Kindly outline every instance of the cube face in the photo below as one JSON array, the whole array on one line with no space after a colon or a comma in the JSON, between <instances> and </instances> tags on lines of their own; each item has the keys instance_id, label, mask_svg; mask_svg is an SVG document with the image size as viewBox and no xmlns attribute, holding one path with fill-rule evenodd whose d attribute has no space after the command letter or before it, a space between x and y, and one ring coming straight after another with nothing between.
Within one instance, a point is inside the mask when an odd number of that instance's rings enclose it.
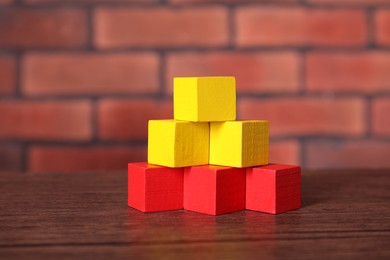
<instances>
[{"instance_id":1,"label":"cube face","mask_svg":"<svg viewBox=\"0 0 390 260\"><path fill-rule=\"evenodd\" d=\"M275 174L271 171L263 171L255 170L258 168L248 168L246 171L246 209L253 210L275 214L276 210L276 181Z\"/></svg>"},{"instance_id":2,"label":"cube face","mask_svg":"<svg viewBox=\"0 0 390 260\"><path fill-rule=\"evenodd\" d=\"M145 212L145 172L148 167L146 163L129 163L128 166L128 206L132 207L140 211Z\"/></svg>"},{"instance_id":3,"label":"cube face","mask_svg":"<svg viewBox=\"0 0 390 260\"><path fill-rule=\"evenodd\" d=\"M216 194L217 198L216 209L216 215L238 211L245 209L245 194L246 186L245 169L235 168L229 168L225 170L217 171L217 190Z\"/></svg>"},{"instance_id":4,"label":"cube face","mask_svg":"<svg viewBox=\"0 0 390 260\"><path fill-rule=\"evenodd\" d=\"M178 120L185 120L197 122L225 121L230 120L235 120L236 116L236 94L235 77L179 77L174 79L174 118Z\"/></svg>"},{"instance_id":5,"label":"cube face","mask_svg":"<svg viewBox=\"0 0 390 260\"><path fill-rule=\"evenodd\" d=\"M184 208L188 210L211 215L218 215L243 210L245 207L245 170L234 168L208 165L206 166L189 167L184 170Z\"/></svg>"},{"instance_id":6,"label":"cube face","mask_svg":"<svg viewBox=\"0 0 390 260\"><path fill-rule=\"evenodd\" d=\"M269 136L269 126L268 121L258 120L254 120L250 121L238 121L216 122L210 123L210 164L237 167L248 167L268 164Z\"/></svg>"},{"instance_id":7,"label":"cube face","mask_svg":"<svg viewBox=\"0 0 390 260\"><path fill-rule=\"evenodd\" d=\"M174 121L170 120L150 120L148 124L148 163L173 167L175 164L175 131L176 125Z\"/></svg>"},{"instance_id":8,"label":"cube face","mask_svg":"<svg viewBox=\"0 0 390 260\"><path fill-rule=\"evenodd\" d=\"M184 196L183 205L184 209L198 212L208 214L215 215L216 209L216 172L200 166L198 167L189 167L184 169Z\"/></svg>"},{"instance_id":9,"label":"cube face","mask_svg":"<svg viewBox=\"0 0 390 260\"><path fill-rule=\"evenodd\" d=\"M276 176L276 191L277 189L276 198L276 211L275 209L276 214L281 213L300 208L301 206L301 176L300 171L299 173L287 174L283 176Z\"/></svg>"},{"instance_id":10,"label":"cube face","mask_svg":"<svg viewBox=\"0 0 390 260\"><path fill-rule=\"evenodd\" d=\"M183 167L195 165L201 165L208 164L209 156L209 124L201 122L192 122L172 120L149 120L148 137L148 163L171 167Z\"/></svg>"},{"instance_id":11,"label":"cube face","mask_svg":"<svg viewBox=\"0 0 390 260\"><path fill-rule=\"evenodd\" d=\"M173 95L174 107L174 119L179 120L185 120L197 122L198 121L198 99L197 78L194 77L190 78L174 78L174 91Z\"/></svg>"},{"instance_id":12,"label":"cube face","mask_svg":"<svg viewBox=\"0 0 390 260\"><path fill-rule=\"evenodd\" d=\"M128 205L143 212L154 212L172 210L178 210L183 208L183 168L168 168L149 164L145 162L140 163L130 163L128 166Z\"/></svg>"},{"instance_id":13,"label":"cube face","mask_svg":"<svg viewBox=\"0 0 390 260\"><path fill-rule=\"evenodd\" d=\"M277 214L300 208L301 204L301 170L299 166L271 164L270 165L252 168L248 168L246 172L246 209L264 212L273 214Z\"/></svg>"},{"instance_id":14,"label":"cube face","mask_svg":"<svg viewBox=\"0 0 390 260\"><path fill-rule=\"evenodd\" d=\"M269 122L264 120L262 121L254 121L244 121L243 126L243 130L242 134L243 138L242 145L242 167L248 167L253 166L264 165L268 164L269 150Z\"/></svg>"}]
</instances>

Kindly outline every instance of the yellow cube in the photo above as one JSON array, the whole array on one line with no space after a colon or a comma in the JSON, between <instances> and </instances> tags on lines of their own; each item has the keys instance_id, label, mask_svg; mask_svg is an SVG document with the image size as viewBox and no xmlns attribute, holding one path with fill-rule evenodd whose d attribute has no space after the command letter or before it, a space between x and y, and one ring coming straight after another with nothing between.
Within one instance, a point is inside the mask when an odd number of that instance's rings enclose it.
<instances>
[{"instance_id":1,"label":"yellow cube","mask_svg":"<svg viewBox=\"0 0 390 260\"><path fill-rule=\"evenodd\" d=\"M269 148L269 125L268 121L256 120L252 120L248 121L238 121L216 122L210 123L210 159L208 163L218 165L236 167L248 167L268 164Z\"/></svg>"},{"instance_id":2,"label":"yellow cube","mask_svg":"<svg viewBox=\"0 0 390 260\"><path fill-rule=\"evenodd\" d=\"M236 119L236 82L234 77L176 77L174 80L174 119L198 122L225 121Z\"/></svg>"},{"instance_id":3,"label":"yellow cube","mask_svg":"<svg viewBox=\"0 0 390 260\"><path fill-rule=\"evenodd\" d=\"M148 163L169 167L182 167L208 164L209 156L209 123L205 122L194 122L171 120L150 120L148 124Z\"/></svg>"}]
</instances>

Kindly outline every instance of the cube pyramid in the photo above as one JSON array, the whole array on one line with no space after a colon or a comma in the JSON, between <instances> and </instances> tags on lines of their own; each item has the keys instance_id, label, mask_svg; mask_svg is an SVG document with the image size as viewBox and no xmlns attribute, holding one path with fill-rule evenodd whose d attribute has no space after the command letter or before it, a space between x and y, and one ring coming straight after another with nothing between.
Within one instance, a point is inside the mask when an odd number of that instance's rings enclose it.
<instances>
[{"instance_id":1,"label":"cube pyramid","mask_svg":"<svg viewBox=\"0 0 390 260\"><path fill-rule=\"evenodd\" d=\"M144 212L151 212L184 209L206 214L217 215L248 209L267 213L276 214L299 208L300 204L300 167L277 164L269 164L269 122L265 120L236 120L236 81L234 77L174 77L174 119L150 120L148 124L148 161L140 164L129 163L128 168L129 206ZM174 206L170 203L164 203L164 200L175 201ZM174 198L180 196L179 200Z\"/></svg>"}]
</instances>

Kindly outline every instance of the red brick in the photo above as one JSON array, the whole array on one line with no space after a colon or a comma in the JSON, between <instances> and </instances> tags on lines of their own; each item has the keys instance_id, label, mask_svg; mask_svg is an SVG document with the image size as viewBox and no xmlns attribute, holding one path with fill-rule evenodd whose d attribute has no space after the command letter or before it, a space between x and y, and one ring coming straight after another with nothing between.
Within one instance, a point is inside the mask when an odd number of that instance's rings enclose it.
<instances>
[{"instance_id":1,"label":"red brick","mask_svg":"<svg viewBox=\"0 0 390 260\"><path fill-rule=\"evenodd\" d=\"M306 78L307 90L315 92L343 92L366 93L372 93L377 92L390 91L390 52L344 53L324 53L309 53L306 59Z\"/></svg>"},{"instance_id":2,"label":"red brick","mask_svg":"<svg viewBox=\"0 0 390 260\"><path fill-rule=\"evenodd\" d=\"M73 48L86 46L87 40L87 20L86 13L81 10L67 8L65 9L35 9L8 8L0 10L0 47L5 48L47 47L54 48Z\"/></svg>"},{"instance_id":3,"label":"red brick","mask_svg":"<svg viewBox=\"0 0 390 260\"><path fill-rule=\"evenodd\" d=\"M16 79L16 62L14 58L9 56L0 56L0 95L3 94L10 94L14 92L15 83Z\"/></svg>"},{"instance_id":4,"label":"red brick","mask_svg":"<svg viewBox=\"0 0 390 260\"><path fill-rule=\"evenodd\" d=\"M228 27L227 10L222 7L210 7L206 8L182 8L178 9L158 8L101 8L97 9L94 15L95 33L95 43L98 48L126 47L134 46L139 47L157 47L212 46L217 46L226 45L228 41Z\"/></svg>"},{"instance_id":5,"label":"red brick","mask_svg":"<svg viewBox=\"0 0 390 260\"><path fill-rule=\"evenodd\" d=\"M265 45L271 45L282 46L286 45L303 46L362 46L366 41L366 17L363 11L359 10L341 10L292 8L254 7L250 6L237 9L236 13L237 25L237 37L236 41L237 45L243 47Z\"/></svg>"},{"instance_id":6,"label":"red brick","mask_svg":"<svg viewBox=\"0 0 390 260\"><path fill-rule=\"evenodd\" d=\"M104 100L99 103L98 111L99 115L99 138L106 140L140 139L147 140L148 124L148 120L155 119L168 119L173 118L173 111L172 102L156 101L150 99L146 100L139 99L137 100Z\"/></svg>"},{"instance_id":7,"label":"red brick","mask_svg":"<svg viewBox=\"0 0 390 260\"><path fill-rule=\"evenodd\" d=\"M376 32L376 40L379 45L390 45L390 9L386 9L388 10L381 10L377 11L375 16ZM390 0L388 1L390 4Z\"/></svg>"},{"instance_id":8,"label":"red brick","mask_svg":"<svg viewBox=\"0 0 390 260\"><path fill-rule=\"evenodd\" d=\"M14 3L15 0L0 0L0 5L3 5L10 4Z\"/></svg>"},{"instance_id":9,"label":"red brick","mask_svg":"<svg viewBox=\"0 0 390 260\"><path fill-rule=\"evenodd\" d=\"M373 133L378 135L389 136L390 136L390 98L380 98L375 100L374 100L372 112L372 116L373 124L372 122Z\"/></svg>"},{"instance_id":10,"label":"red brick","mask_svg":"<svg viewBox=\"0 0 390 260\"><path fill-rule=\"evenodd\" d=\"M91 112L90 103L86 101L44 101L40 102L30 101L4 101L0 103L1 124L0 131L0 139L16 139L37 140L89 140L91 137L91 128L90 124L91 118Z\"/></svg>"},{"instance_id":11,"label":"red brick","mask_svg":"<svg viewBox=\"0 0 390 260\"><path fill-rule=\"evenodd\" d=\"M21 171L22 169L22 150L20 146L11 144L0 144L0 171Z\"/></svg>"},{"instance_id":12,"label":"red brick","mask_svg":"<svg viewBox=\"0 0 390 260\"><path fill-rule=\"evenodd\" d=\"M386 4L390 3L390 0L305 0L309 3L318 4L323 4L342 5L371 5L382 4Z\"/></svg>"},{"instance_id":13,"label":"red brick","mask_svg":"<svg viewBox=\"0 0 390 260\"><path fill-rule=\"evenodd\" d=\"M279 141L275 141L271 140L270 145L270 150L269 159L270 163L283 164L300 165L301 161L300 154L300 146L298 141L294 140Z\"/></svg>"},{"instance_id":14,"label":"red brick","mask_svg":"<svg viewBox=\"0 0 390 260\"><path fill-rule=\"evenodd\" d=\"M390 150L390 142L382 141L327 141L313 141L308 143L305 154L307 163L306 167L313 168L390 168L390 162L389 158Z\"/></svg>"},{"instance_id":15,"label":"red brick","mask_svg":"<svg viewBox=\"0 0 390 260\"><path fill-rule=\"evenodd\" d=\"M152 93L158 91L158 59L157 55L150 53L126 54L31 54L25 57L23 61L23 92L28 95L54 95L115 94L146 93Z\"/></svg>"},{"instance_id":16,"label":"red brick","mask_svg":"<svg viewBox=\"0 0 390 260\"><path fill-rule=\"evenodd\" d=\"M146 147L101 147L57 147L33 146L28 153L28 170L35 172L62 172L85 171L116 170L121 170L126 171L128 162L141 161L146 161Z\"/></svg>"},{"instance_id":17,"label":"red brick","mask_svg":"<svg viewBox=\"0 0 390 260\"><path fill-rule=\"evenodd\" d=\"M303 136L308 135L330 135L338 136L342 135L357 136L364 134L366 123L364 119L365 105L363 101L357 98L333 99L309 98L272 98L274 99L258 100L253 99L241 100L238 104L239 114L242 119L266 119L270 121L270 136L291 135Z\"/></svg>"},{"instance_id":18,"label":"red brick","mask_svg":"<svg viewBox=\"0 0 390 260\"><path fill-rule=\"evenodd\" d=\"M205 76L232 75L236 77L237 83L237 90L240 92L253 93L275 93L296 92L299 88L298 76L299 72L299 56L294 52L275 52L267 53L263 52L247 53L235 52L231 53L225 52L207 53L188 52L184 53L178 53L169 55L167 61L167 73L166 77L167 83L170 93L172 93L172 87L173 77L180 76Z\"/></svg>"}]
</instances>

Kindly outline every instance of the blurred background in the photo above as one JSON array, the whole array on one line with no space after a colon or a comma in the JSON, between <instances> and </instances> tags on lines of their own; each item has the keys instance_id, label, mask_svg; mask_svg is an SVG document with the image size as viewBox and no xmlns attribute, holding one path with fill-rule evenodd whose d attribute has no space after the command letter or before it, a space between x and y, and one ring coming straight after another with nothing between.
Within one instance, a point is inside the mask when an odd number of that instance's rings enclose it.
<instances>
[{"instance_id":1,"label":"blurred background","mask_svg":"<svg viewBox=\"0 0 390 260\"><path fill-rule=\"evenodd\" d=\"M390 168L390 0L281 0L275 1L211 0L0 0L0 171L72 171L125 170L129 161L146 161L147 119L172 118L172 80L174 76L233 75L237 79L239 119L269 119L271 126L271 162L300 164L305 168Z\"/></svg>"}]
</instances>

